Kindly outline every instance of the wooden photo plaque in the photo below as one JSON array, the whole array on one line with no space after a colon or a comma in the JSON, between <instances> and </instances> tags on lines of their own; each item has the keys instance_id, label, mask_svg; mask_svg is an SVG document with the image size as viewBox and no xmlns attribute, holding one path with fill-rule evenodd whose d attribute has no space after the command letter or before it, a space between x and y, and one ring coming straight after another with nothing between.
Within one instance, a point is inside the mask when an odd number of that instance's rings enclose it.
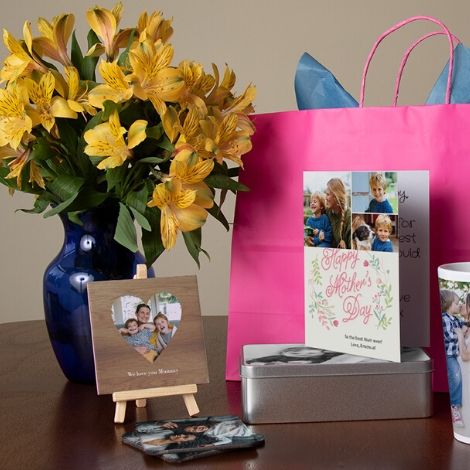
<instances>
[{"instance_id":1,"label":"wooden photo plaque","mask_svg":"<svg viewBox=\"0 0 470 470\"><path fill-rule=\"evenodd\" d=\"M123 391L190 384L200 384L209 382L196 275L178 277L91 282L87 285L96 374L97 391L99 395Z\"/></svg>"}]
</instances>

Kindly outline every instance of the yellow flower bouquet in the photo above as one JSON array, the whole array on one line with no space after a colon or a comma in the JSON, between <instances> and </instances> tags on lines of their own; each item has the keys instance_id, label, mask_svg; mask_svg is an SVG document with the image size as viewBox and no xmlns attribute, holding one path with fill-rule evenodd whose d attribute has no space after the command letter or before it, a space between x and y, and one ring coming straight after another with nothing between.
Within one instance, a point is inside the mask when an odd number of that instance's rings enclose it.
<instances>
[{"instance_id":1,"label":"yellow flower bouquet","mask_svg":"<svg viewBox=\"0 0 470 470\"><path fill-rule=\"evenodd\" d=\"M249 85L240 96L234 96L235 73L227 67L222 77L214 64L210 74L199 63L187 60L172 66L173 48L168 41L173 32L172 21L164 18L160 12L142 13L135 28L119 29L123 5L119 2L112 10L96 7L87 11L86 17L90 27L87 52L82 52L74 32L74 17L71 13L57 16L50 22L42 18L36 23L40 36L34 38L30 22L24 23L22 40L17 40L5 29L3 39L9 53L0 71L3 87L0 91L0 181L12 192L18 190L36 195L34 207L26 212L43 213L47 217L57 214L65 215L73 222L80 223L79 215L110 200L119 203L119 214L114 239L132 251L137 251L137 235L134 220L142 227L142 244L147 264L151 265L160 254L174 246L178 233L182 232L187 249L199 265L201 246L201 228L210 213L228 229L229 225L220 208L227 192L248 190L235 179L242 164L241 156L250 150L254 128L248 116L253 110L254 86ZM215 201L216 189L220 192L219 206ZM96 78L97 69L103 81Z\"/></svg>"}]
</instances>

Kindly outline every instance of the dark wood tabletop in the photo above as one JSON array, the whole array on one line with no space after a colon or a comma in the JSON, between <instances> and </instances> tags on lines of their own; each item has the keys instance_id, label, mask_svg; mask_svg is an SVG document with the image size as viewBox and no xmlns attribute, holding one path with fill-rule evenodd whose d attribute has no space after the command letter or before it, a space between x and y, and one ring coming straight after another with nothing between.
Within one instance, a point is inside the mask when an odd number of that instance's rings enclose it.
<instances>
[{"instance_id":1,"label":"dark wood tabletop","mask_svg":"<svg viewBox=\"0 0 470 470\"><path fill-rule=\"evenodd\" d=\"M176 466L145 455L121 442L122 433L132 430L136 420L186 418L186 410L181 396L148 400L147 408L136 408L131 402L128 407L125 424L114 425L114 404L110 396L97 396L94 386L70 383L64 378L54 357L43 320L0 324L0 468L6 470L46 469L75 470L162 468ZM255 425L252 430L265 435L265 446L254 450L242 450L180 464L188 468L207 469L316 469L344 468L349 469L470 469L470 446L453 440L447 394L434 394L434 417L425 419L392 420L319 423ZM226 317L204 317L204 323L211 384L200 385L196 397L202 416L232 414L241 416L241 392L239 382L224 382L226 330ZM291 397L301 401L303 397Z\"/></svg>"}]
</instances>

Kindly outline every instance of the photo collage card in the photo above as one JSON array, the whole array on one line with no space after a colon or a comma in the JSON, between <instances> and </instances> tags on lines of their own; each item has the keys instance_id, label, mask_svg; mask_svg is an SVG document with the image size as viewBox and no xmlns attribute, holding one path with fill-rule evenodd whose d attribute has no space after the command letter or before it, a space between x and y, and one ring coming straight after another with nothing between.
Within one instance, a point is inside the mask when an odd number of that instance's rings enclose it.
<instances>
[{"instance_id":1,"label":"photo collage card","mask_svg":"<svg viewBox=\"0 0 470 470\"><path fill-rule=\"evenodd\" d=\"M304 172L303 196L306 320L306 345L346 353L400 362L399 239L399 197L397 172L378 171L358 172L310 172Z\"/></svg>"}]
</instances>

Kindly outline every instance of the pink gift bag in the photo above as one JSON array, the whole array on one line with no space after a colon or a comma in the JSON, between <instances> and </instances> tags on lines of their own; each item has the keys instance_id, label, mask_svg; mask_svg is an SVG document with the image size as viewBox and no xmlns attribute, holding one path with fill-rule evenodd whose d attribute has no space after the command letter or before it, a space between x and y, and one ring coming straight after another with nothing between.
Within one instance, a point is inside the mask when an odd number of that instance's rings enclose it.
<instances>
[{"instance_id":1,"label":"pink gift bag","mask_svg":"<svg viewBox=\"0 0 470 470\"><path fill-rule=\"evenodd\" d=\"M387 35L413 21L426 20L438 25L449 41L449 69L445 103L450 103L453 56L453 36L441 22L433 18L420 16L411 18L394 26L380 37L372 48L364 69L359 108L323 109L266 114L254 116L256 131L251 152L244 161L245 169L239 178L251 191L237 196L232 248L226 375L226 380L239 380L239 360L241 347L246 344L287 343L304 343L303 213L302 188L303 170L327 171L410 170L429 170L430 186L430 303L431 351L435 365L434 390L447 390L447 382L441 326L441 317L436 266L445 263L470 260L470 218L467 214L469 201L467 177L470 173L470 105L450 104L423 106L363 107L366 74L372 57L379 44Z\"/></svg>"}]
</instances>

